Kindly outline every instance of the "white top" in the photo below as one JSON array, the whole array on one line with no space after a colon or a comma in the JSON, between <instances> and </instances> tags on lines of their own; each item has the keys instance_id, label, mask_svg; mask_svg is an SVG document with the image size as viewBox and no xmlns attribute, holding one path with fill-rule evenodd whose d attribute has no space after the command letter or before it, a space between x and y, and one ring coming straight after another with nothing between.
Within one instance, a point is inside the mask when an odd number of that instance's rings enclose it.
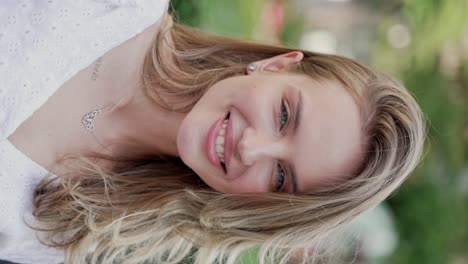
<instances>
[{"instance_id":1,"label":"white top","mask_svg":"<svg viewBox=\"0 0 468 264\"><path fill-rule=\"evenodd\" d=\"M24 218L32 224L32 194L37 183L47 175L48 171L30 159L7 140L17 127L36 111L64 83L103 54L141 32L159 19L163 13L167 11L168 0L1 0L0 9L0 260L7 260L19 263L60 263L64 261L63 251L46 247L39 243L36 237L37 233L24 224Z\"/></svg>"}]
</instances>

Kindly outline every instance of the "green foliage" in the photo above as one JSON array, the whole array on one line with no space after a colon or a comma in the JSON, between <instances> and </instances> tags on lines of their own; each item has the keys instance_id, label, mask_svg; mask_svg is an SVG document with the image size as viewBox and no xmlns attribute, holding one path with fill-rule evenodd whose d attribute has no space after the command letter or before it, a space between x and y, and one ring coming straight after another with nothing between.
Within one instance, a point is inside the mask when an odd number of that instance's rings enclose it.
<instances>
[{"instance_id":1,"label":"green foliage","mask_svg":"<svg viewBox=\"0 0 468 264\"><path fill-rule=\"evenodd\" d=\"M264 0L238 0L234 1L222 0L171 0L172 8L173 12L182 23L196 27L201 28L206 31L244 38L252 38L255 26L259 19L260 10L263 5Z\"/></svg>"},{"instance_id":2,"label":"green foliage","mask_svg":"<svg viewBox=\"0 0 468 264\"><path fill-rule=\"evenodd\" d=\"M196 0L171 0L171 13L174 14L178 21L179 21L184 24L196 27L200 24L200 8Z\"/></svg>"},{"instance_id":3,"label":"green foliage","mask_svg":"<svg viewBox=\"0 0 468 264\"><path fill-rule=\"evenodd\" d=\"M405 84L415 96L428 119L428 141L426 158L419 169L410 180L390 201L396 217L399 236L401 240L397 250L387 263L435 263L454 263L455 259L465 256L468 245L468 234L467 225L468 219L467 194L462 192L459 186L463 170L467 165L467 145L463 140L464 127L467 121L466 93L461 92L467 89L466 74L463 74L463 69L448 76L441 71L440 59L444 48L449 42L459 42L468 27L467 1L410 0L405 2L401 15L409 27L412 41L409 47L402 49L395 49L389 46L386 36L387 30L392 24L401 23L401 17L397 21L396 16L383 19L379 27L380 36L376 44L374 60L379 67L400 76Z\"/></svg>"},{"instance_id":4,"label":"green foliage","mask_svg":"<svg viewBox=\"0 0 468 264\"><path fill-rule=\"evenodd\" d=\"M436 63L436 59L441 47L449 40L459 40L463 35L468 25L467 15L468 13L468 2L464 0L452 0L448 1L432 0L413 0L406 1L405 10L406 16L412 29L413 39L413 46L418 48L413 49L415 60L415 64L419 67L429 66Z\"/></svg>"},{"instance_id":5,"label":"green foliage","mask_svg":"<svg viewBox=\"0 0 468 264\"><path fill-rule=\"evenodd\" d=\"M445 182L444 175L434 175L438 165L439 159L436 155L432 155L426 159L430 166L425 166L421 169L419 177L411 184L405 185L391 202L397 220L397 227L399 231L400 243L397 252L388 261L388 263L417 263L434 264L453 263L454 255L462 237L466 235L467 229L466 230L467 213L459 193L455 192L447 192L447 190L455 188L454 184Z\"/></svg>"},{"instance_id":6,"label":"green foliage","mask_svg":"<svg viewBox=\"0 0 468 264\"><path fill-rule=\"evenodd\" d=\"M239 259L237 263L240 264L251 264L258 263L258 253L259 249L258 248L254 248L254 249L247 250L247 251L243 253L243 254Z\"/></svg>"},{"instance_id":7,"label":"green foliage","mask_svg":"<svg viewBox=\"0 0 468 264\"><path fill-rule=\"evenodd\" d=\"M460 144L464 123L464 106L454 102L450 95L449 91L455 89L456 84L440 73L436 65L431 66L426 66L424 70L419 70L415 67L403 73L403 78L407 86L412 90L428 119L428 126L430 149L433 152L439 152L447 164L446 169L451 178L460 173L466 162L465 157L466 146Z\"/></svg>"},{"instance_id":8,"label":"green foliage","mask_svg":"<svg viewBox=\"0 0 468 264\"><path fill-rule=\"evenodd\" d=\"M287 46L293 47L297 47L299 43L299 41L304 31L304 18L301 16L295 16L290 19L286 20L283 30L281 34L281 39L283 43Z\"/></svg>"}]
</instances>

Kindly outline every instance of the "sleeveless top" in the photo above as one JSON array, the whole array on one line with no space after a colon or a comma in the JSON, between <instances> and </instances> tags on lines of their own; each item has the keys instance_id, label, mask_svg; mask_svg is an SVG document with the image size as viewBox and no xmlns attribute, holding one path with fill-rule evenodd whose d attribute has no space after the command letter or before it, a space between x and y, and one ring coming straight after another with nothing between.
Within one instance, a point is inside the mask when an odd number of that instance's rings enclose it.
<instances>
[{"instance_id":1,"label":"sleeveless top","mask_svg":"<svg viewBox=\"0 0 468 264\"><path fill-rule=\"evenodd\" d=\"M32 215L32 197L34 188L49 172L17 149L6 138L39 108L64 83L84 68L88 66L105 53L141 32L154 23L167 11L168 0L2 0L0 6L0 259L21 263L64 263L63 250L50 248L41 244L37 238L40 234L24 223L35 224Z\"/></svg>"}]
</instances>

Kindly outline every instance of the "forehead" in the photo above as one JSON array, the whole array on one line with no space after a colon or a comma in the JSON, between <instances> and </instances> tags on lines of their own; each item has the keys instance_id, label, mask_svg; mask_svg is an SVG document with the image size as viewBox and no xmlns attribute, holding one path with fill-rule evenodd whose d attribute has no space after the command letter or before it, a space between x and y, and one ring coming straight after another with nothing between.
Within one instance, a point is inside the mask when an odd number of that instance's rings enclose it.
<instances>
[{"instance_id":1,"label":"forehead","mask_svg":"<svg viewBox=\"0 0 468 264\"><path fill-rule=\"evenodd\" d=\"M301 192L306 192L325 184L331 184L335 181L347 177L360 163L362 152L362 137L360 111L359 107L345 87L339 82L335 80L315 80L307 76L289 76L288 83L292 90L299 90L302 95L302 105L301 124L296 135L289 138L291 149L290 157L295 157L290 162L296 169L298 188Z\"/></svg>"}]
</instances>

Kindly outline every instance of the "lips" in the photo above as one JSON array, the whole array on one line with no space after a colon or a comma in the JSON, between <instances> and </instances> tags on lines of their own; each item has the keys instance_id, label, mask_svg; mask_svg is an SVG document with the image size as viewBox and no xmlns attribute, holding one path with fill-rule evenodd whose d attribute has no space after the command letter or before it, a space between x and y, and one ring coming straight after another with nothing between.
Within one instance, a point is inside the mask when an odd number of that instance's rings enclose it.
<instances>
[{"instance_id":1,"label":"lips","mask_svg":"<svg viewBox=\"0 0 468 264\"><path fill-rule=\"evenodd\" d=\"M224 148L224 159L226 163L226 168L230 168L231 159L232 157L233 142L233 138L232 119L233 119L231 115L229 113L230 117L227 123L225 139Z\"/></svg>"},{"instance_id":2,"label":"lips","mask_svg":"<svg viewBox=\"0 0 468 264\"><path fill-rule=\"evenodd\" d=\"M224 121L229 113L228 113L216 121L210 128L207 134L205 146L205 149L206 155L208 159L214 166L218 168L222 171L225 172L223 167L221 166L220 161L217 154L215 150L216 144L215 145L216 138L219 132ZM230 156L227 156L226 150L226 146L232 145L225 142L225 159L227 164L229 164L229 162ZM226 134L226 140L228 140L228 134ZM230 121L228 123L228 127L226 128L229 128ZM228 129L226 133L228 133Z\"/></svg>"}]
</instances>

